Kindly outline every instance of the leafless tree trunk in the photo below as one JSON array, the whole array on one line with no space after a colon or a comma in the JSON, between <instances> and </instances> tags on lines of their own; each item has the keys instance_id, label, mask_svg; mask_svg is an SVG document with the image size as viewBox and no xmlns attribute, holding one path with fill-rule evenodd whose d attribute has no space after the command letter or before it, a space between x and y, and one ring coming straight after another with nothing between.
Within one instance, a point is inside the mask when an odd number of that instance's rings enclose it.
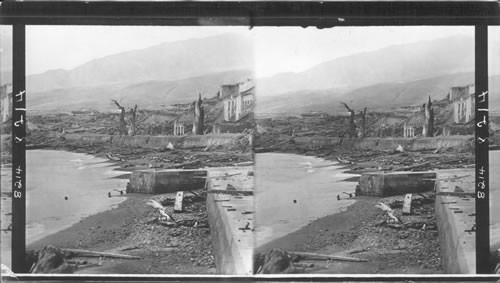
<instances>
[{"instance_id":1,"label":"leafless tree trunk","mask_svg":"<svg viewBox=\"0 0 500 283\"><path fill-rule=\"evenodd\" d=\"M135 107L130 109L131 117L131 134L132 136L136 135L137 130L136 126L137 126L136 120L137 116L137 105L135 105Z\"/></svg>"},{"instance_id":2,"label":"leafless tree trunk","mask_svg":"<svg viewBox=\"0 0 500 283\"><path fill-rule=\"evenodd\" d=\"M201 92L199 95L199 99L193 103L194 105L194 115L193 130L193 134L198 135L203 135L204 133L204 109L202 105Z\"/></svg>"},{"instance_id":3,"label":"leafless tree trunk","mask_svg":"<svg viewBox=\"0 0 500 283\"><path fill-rule=\"evenodd\" d=\"M425 116L426 132L425 136L430 137L432 137L434 132L434 112L432 106L431 98L429 95L429 99L428 101L425 105Z\"/></svg>"},{"instance_id":4,"label":"leafless tree trunk","mask_svg":"<svg viewBox=\"0 0 500 283\"><path fill-rule=\"evenodd\" d=\"M349 107L346 103L342 102L342 103L346 109L350 112L349 129L349 134L351 138L352 138L356 137L356 133L355 116L355 111Z\"/></svg>"},{"instance_id":5,"label":"leafless tree trunk","mask_svg":"<svg viewBox=\"0 0 500 283\"><path fill-rule=\"evenodd\" d=\"M361 120L360 133L359 137L361 138L365 138L366 136L366 116L367 108L365 107L363 111L360 111Z\"/></svg>"},{"instance_id":6,"label":"leafless tree trunk","mask_svg":"<svg viewBox=\"0 0 500 283\"><path fill-rule=\"evenodd\" d=\"M118 101L114 100L111 101L120 109L121 113L120 114L120 124L119 129L120 135L127 135L126 123L125 118L125 112L126 112L125 108L118 103Z\"/></svg>"}]
</instances>

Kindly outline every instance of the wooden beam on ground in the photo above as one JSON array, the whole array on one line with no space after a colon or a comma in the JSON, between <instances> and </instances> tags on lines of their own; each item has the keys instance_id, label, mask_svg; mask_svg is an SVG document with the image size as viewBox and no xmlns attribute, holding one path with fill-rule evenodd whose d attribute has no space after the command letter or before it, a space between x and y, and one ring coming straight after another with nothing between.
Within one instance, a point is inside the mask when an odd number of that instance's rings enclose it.
<instances>
[{"instance_id":1,"label":"wooden beam on ground","mask_svg":"<svg viewBox=\"0 0 500 283\"><path fill-rule=\"evenodd\" d=\"M315 258L342 261L361 262L367 262L368 260L358 258L341 256L337 256L322 254L303 252L294 252L292 251L287 253L291 254L304 257Z\"/></svg>"},{"instance_id":2,"label":"wooden beam on ground","mask_svg":"<svg viewBox=\"0 0 500 283\"><path fill-rule=\"evenodd\" d=\"M220 178L230 177L240 175L243 173L236 173L234 174L225 174L221 175L207 176L194 176L194 178L210 179L214 179L215 177L215 179Z\"/></svg>"},{"instance_id":3,"label":"wooden beam on ground","mask_svg":"<svg viewBox=\"0 0 500 283\"><path fill-rule=\"evenodd\" d=\"M425 162L423 163L417 164L409 166L404 166L396 169L393 171L405 171L417 168L426 166L431 165L431 162Z\"/></svg>"},{"instance_id":4,"label":"wooden beam on ground","mask_svg":"<svg viewBox=\"0 0 500 283\"><path fill-rule=\"evenodd\" d=\"M253 195L254 193L253 191L235 190L208 190L207 193L223 194L236 195Z\"/></svg>"},{"instance_id":5,"label":"wooden beam on ground","mask_svg":"<svg viewBox=\"0 0 500 283\"><path fill-rule=\"evenodd\" d=\"M70 253L82 256L97 257L121 258L124 259L141 259L141 257L128 255L120 254L105 252L100 252L87 250L79 249L68 249L66 248L61 250L66 253Z\"/></svg>"}]
</instances>

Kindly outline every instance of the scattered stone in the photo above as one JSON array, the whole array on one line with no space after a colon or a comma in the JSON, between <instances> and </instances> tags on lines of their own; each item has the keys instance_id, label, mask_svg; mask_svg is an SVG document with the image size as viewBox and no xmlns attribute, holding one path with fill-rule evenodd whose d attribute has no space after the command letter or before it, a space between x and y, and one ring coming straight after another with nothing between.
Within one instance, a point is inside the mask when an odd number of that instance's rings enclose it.
<instances>
[{"instance_id":1,"label":"scattered stone","mask_svg":"<svg viewBox=\"0 0 500 283\"><path fill-rule=\"evenodd\" d=\"M38 252L38 255L36 261L30 270L30 273L72 273L75 269L75 267L69 264L63 252L59 249L53 246L46 246L45 248Z\"/></svg>"},{"instance_id":2,"label":"scattered stone","mask_svg":"<svg viewBox=\"0 0 500 283\"><path fill-rule=\"evenodd\" d=\"M258 254L255 259L254 264L254 268L257 274L267 274L288 273L292 272L294 269L292 262L292 256L285 251L278 249L273 249L264 255Z\"/></svg>"}]
</instances>

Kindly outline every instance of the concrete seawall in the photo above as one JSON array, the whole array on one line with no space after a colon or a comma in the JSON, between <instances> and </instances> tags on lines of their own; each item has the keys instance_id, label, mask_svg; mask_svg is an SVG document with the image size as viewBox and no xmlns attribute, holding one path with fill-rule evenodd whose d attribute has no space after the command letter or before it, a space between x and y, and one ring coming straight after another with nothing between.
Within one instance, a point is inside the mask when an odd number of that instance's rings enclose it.
<instances>
[{"instance_id":1,"label":"concrete seawall","mask_svg":"<svg viewBox=\"0 0 500 283\"><path fill-rule=\"evenodd\" d=\"M439 172L436 187L435 212L439 235L441 258L441 264L445 273L452 274L474 274L476 271L476 263L475 244L476 236L473 227L475 224L475 198L473 197L475 189L474 169L453 169Z\"/></svg>"},{"instance_id":2,"label":"concrete seawall","mask_svg":"<svg viewBox=\"0 0 500 283\"><path fill-rule=\"evenodd\" d=\"M169 193L180 191L196 190L204 187L207 174L207 170L197 169L176 169L156 170L137 170L132 173L129 184L127 186L127 193L148 193L152 194Z\"/></svg>"},{"instance_id":3,"label":"concrete seawall","mask_svg":"<svg viewBox=\"0 0 500 283\"><path fill-rule=\"evenodd\" d=\"M433 190L436 177L436 172L392 172L388 173L382 172L374 172L372 173L365 173L360 176L359 185L356 189L356 195L377 196L387 196L404 194L409 193L420 193Z\"/></svg>"},{"instance_id":4,"label":"concrete seawall","mask_svg":"<svg viewBox=\"0 0 500 283\"><path fill-rule=\"evenodd\" d=\"M123 146L149 148L163 148L167 146L171 143L175 148L188 148L214 146L224 146L234 144L236 140L242 137L242 134L230 134L226 133L224 134L190 135L190 136L125 136L97 134L87 134L83 135L77 134L67 134L63 136L66 140L85 144L100 143L109 143L118 146Z\"/></svg>"},{"instance_id":5,"label":"concrete seawall","mask_svg":"<svg viewBox=\"0 0 500 283\"><path fill-rule=\"evenodd\" d=\"M215 258L216 269L218 274L244 275L251 275L253 272L253 248L254 244L253 221L254 216L253 195L248 195L248 192L253 192L253 176L248 174L248 172L253 172L253 166L245 167L219 168L209 169L207 187L208 185L207 208L208 217L211 231L213 251ZM236 190L227 190L229 193L213 193L214 189L218 192L225 192L229 183ZM239 173L239 175L227 177L215 177L228 174L231 175ZM246 193L244 195L237 195L238 190Z\"/></svg>"},{"instance_id":6,"label":"concrete seawall","mask_svg":"<svg viewBox=\"0 0 500 283\"><path fill-rule=\"evenodd\" d=\"M362 150L394 150L400 145L406 150L412 151L423 150L432 150L440 148L454 148L464 150L472 149L474 146L474 136L450 136L430 137L408 138L366 138L362 139L352 138L324 137L316 137L298 137L294 138L295 143L298 145L313 149L324 147L338 146Z\"/></svg>"}]
</instances>

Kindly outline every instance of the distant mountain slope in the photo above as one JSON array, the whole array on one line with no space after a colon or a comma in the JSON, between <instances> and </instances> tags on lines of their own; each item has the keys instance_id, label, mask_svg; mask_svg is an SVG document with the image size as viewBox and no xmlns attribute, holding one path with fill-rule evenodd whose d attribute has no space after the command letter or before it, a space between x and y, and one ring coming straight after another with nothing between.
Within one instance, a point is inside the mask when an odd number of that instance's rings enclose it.
<instances>
[{"instance_id":1,"label":"distant mountain slope","mask_svg":"<svg viewBox=\"0 0 500 283\"><path fill-rule=\"evenodd\" d=\"M434 99L439 100L445 97L450 87L455 86L463 86L474 82L474 73L459 73L457 74L447 75L423 80L419 80L405 83L389 83L377 84L366 87L356 89L344 94L340 93L334 89L330 90L312 90L289 93L277 96L265 97L258 97L256 112L260 114L280 113L297 114L314 111L322 111L330 113L346 112L340 102L342 101L357 109L364 107L374 110L383 110L387 111L394 107L423 104L427 99L429 94ZM490 79L490 109L500 109L500 76L492 76Z\"/></svg>"},{"instance_id":2,"label":"distant mountain slope","mask_svg":"<svg viewBox=\"0 0 500 283\"><path fill-rule=\"evenodd\" d=\"M216 95L219 89L220 84L240 82L252 77L252 71L246 70L235 70L179 80L169 81L164 81L154 80L131 84L123 83L117 84L86 87L77 87L52 90L30 94L27 107L31 111L56 111L58 112L85 109L90 109L104 111L117 108L111 103L111 99L115 99L121 102L128 107L137 104L140 109L160 109L176 103L188 103L197 99L199 92L204 97L212 97Z\"/></svg>"},{"instance_id":3,"label":"distant mountain slope","mask_svg":"<svg viewBox=\"0 0 500 283\"><path fill-rule=\"evenodd\" d=\"M162 81L172 81L228 71L233 70L253 70L253 44L250 38L236 34L225 34L214 36L166 43L139 50L129 51L96 59L71 70L53 70L40 74L27 76L27 89L30 93L58 89L63 89L82 87L96 87L100 86L127 83L129 84L155 80Z\"/></svg>"},{"instance_id":4,"label":"distant mountain slope","mask_svg":"<svg viewBox=\"0 0 500 283\"><path fill-rule=\"evenodd\" d=\"M259 87L258 92L259 96L276 95L289 92L305 90L333 89L344 92L366 86L382 83L401 83L435 77L454 73L474 71L474 38L466 36L454 36L447 38L393 46L370 52L362 53L335 59L316 66L300 73L282 73L272 77L259 79L257 83Z\"/></svg>"}]
</instances>

